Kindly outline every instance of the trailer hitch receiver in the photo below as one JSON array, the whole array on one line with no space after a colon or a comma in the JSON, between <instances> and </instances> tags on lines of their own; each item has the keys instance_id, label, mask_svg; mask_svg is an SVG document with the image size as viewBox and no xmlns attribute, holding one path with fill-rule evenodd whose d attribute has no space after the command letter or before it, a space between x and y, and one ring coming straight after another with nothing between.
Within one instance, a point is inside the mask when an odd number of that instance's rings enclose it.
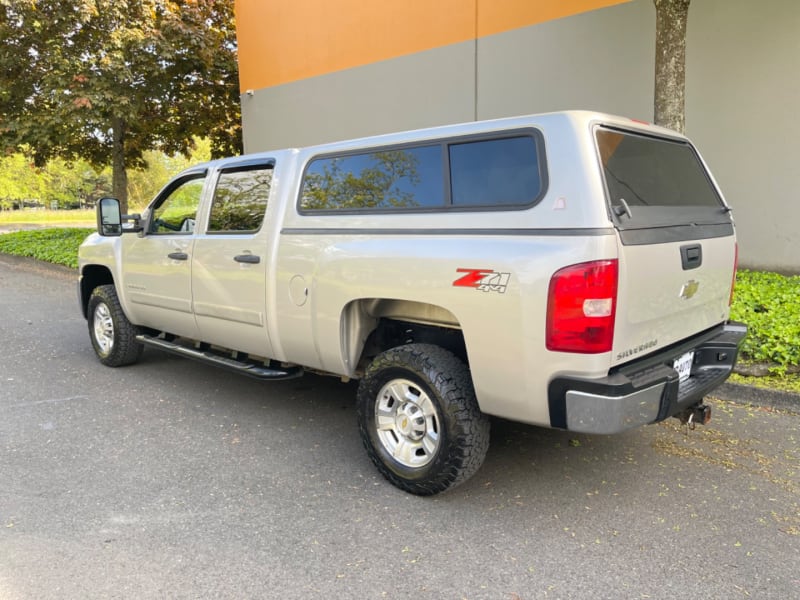
<instances>
[{"instance_id":1,"label":"trailer hitch receiver","mask_svg":"<svg viewBox=\"0 0 800 600\"><path fill-rule=\"evenodd\" d=\"M687 424L692 431L698 423L704 425L708 424L711 419L711 407L705 404L699 403L690 407L675 416L682 422L682 424Z\"/></svg>"}]
</instances>

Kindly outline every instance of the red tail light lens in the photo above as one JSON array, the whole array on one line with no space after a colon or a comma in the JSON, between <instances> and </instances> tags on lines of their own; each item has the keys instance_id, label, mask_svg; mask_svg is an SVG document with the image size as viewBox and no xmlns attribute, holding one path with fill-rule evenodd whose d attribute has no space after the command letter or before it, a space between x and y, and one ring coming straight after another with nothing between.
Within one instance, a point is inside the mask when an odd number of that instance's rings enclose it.
<instances>
[{"instance_id":1,"label":"red tail light lens","mask_svg":"<svg viewBox=\"0 0 800 600\"><path fill-rule=\"evenodd\" d=\"M547 350L589 354L609 352L613 344L618 282L618 261L615 259L589 262L573 265L560 270L553 275L549 284L546 331L546 346Z\"/></svg>"}]
</instances>

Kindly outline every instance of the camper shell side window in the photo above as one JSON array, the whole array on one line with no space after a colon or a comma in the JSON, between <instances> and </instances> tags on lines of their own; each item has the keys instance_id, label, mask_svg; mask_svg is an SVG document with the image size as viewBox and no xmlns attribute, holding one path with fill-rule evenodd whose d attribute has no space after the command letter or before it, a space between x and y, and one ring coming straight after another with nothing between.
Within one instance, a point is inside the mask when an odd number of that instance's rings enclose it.
<instances>
[{"instance_id":1,"label":"camper shell side window","mask_svg":"<svg viewBox=\"0 0 800 600\"><path fill-rule=\"evenodd\" d=\"M317 156L310 160L303 174L297 210L302 214L365 212L417 212L451 210L514 210L529 208L540 202L547 189L547 172L542 134L536 128L498 133L371 148L355 151Z\"/></svg>"}]
</instances>

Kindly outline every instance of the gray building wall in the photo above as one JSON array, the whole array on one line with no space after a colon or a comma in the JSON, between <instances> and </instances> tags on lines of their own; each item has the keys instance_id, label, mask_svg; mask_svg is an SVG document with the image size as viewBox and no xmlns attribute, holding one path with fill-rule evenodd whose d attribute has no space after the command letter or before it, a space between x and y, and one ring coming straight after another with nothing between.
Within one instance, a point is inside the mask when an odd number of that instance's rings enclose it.
<instances>
[{"instance_id":1,"label":"gray building wall","mask_svg":"<svg viewBox=\"0 0 800 600\"><path fill-rule=\"evenodd\" d=\"M652 121L655 42L655 11L652 0L635 1L465 42L253 92L242 96L245 150L249 152L307 145L374 134L464 121L575 108L596 110ZM800 132L800 122L793 113L800 104L800 0L692 0L687 35L687 133L698 145L734 210L740 244L740 266L800 273L800 204L795 198L800 182L800 169L793 166L798 153L792 145Z\"/></svg>"},{"instance_id":2,"label":"gray building wall","mask_svg":"<svg viewBox=\"0 0 800 600\"><path fill-rule=\"evenodd\" d=\"M269 149L303 146L382 133L474 120L475 116L475 59L474 42L465 42L432 50L256 91L242 96L242 112L245 152L254 152Z\"/></svg>"},{"instance_id":3,"label":"gray building wall","mask_svg":"<svg viewBox=\"0 0 800 600\"><path fill-rule=\"evenodd\" d=\"M478 40L478 119L572 109L596 110L651 121L653 116L655 41L655 10L651 0L645 0L618 5L491 36Z\"/></svg>"},{"instance_id":4,"label":"gray building wall","mask_svg":"<svg viewBox=\"0 0 800 600\"><path fill-rule=\"evenodd\" d=\"M686 128L688 134L699 147L734 211L739 241L741 266L800 273L800 152L798 148L800 133L800 0L693 0L690 6L687 36Z\"/></svg>"},{"instance_id":5,"label":"gray building wall","mask_svg":"<svg viewBox=\"0 0 800 600\"><path fill-rule=\"evenodd\" d=\"M577 108L610 112L647 120L652 118L655 11L649 0L614 6L482 38L253 92L242 96L245 151L252 152L273 148L294 147L395 131L490 118Z\"/></svg>"}]
</instances>

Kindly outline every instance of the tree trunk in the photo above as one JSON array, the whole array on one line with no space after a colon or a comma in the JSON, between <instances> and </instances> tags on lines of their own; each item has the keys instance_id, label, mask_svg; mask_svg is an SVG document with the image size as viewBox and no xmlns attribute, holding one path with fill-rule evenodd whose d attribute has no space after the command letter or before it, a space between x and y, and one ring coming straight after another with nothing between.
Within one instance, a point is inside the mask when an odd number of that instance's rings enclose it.
<instances>
[{"instance_id":1,"label":"tree trunk","mask_svg":"<svg viewBox=\"0 0 800 600\"><path fill-rule=\"evenodd\" d=\"M120 209L123 215L128 213L128 180L125 161L124 145L125 139L125 123L120 117L112 117L112 134L113 138L112 153L112 182L113 194L120 202Z\"/></svg>"},{"instance_id":2,"label":"tree trunk","mask_svg":"<svg viewBox=\"0 0 800 600\"><path fill-rule=\"evenodd\" d=\"M685 55L686 29L690 0L653 0L656 8L656 48L654 115L656 124L684 133L685 128Z\"/></svg>"}]
</instances>

